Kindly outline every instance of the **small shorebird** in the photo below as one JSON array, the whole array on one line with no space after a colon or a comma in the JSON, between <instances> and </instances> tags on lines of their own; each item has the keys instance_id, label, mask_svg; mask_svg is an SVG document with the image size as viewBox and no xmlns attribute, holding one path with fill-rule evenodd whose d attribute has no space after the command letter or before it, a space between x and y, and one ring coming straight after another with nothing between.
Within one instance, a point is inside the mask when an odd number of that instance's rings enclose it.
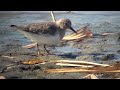
<instances>
[{"instance_id":1,"label":"small shorebird","mask_svg":"<svg viewBox=\"0 0 120 90\"><path fill-rule=\"evenodd\" d=\"M64 18L60 19L54 22L48 22L34 23L27 25L21 25L23 26L19 25L11 25L11 27L15 27L19 32L23 33L26 37L32 41L36 42L37 43L38 53L39 54L40 54L39 47L39 45L44 45L44 48L47 53L48 53L50 52L46 49L46 45L52 46L57 44L60 43L60 42L63 38L67 29L69 29L76 33L78 33L70 26L72 25L70 20L69 19L65 19Z\"/></svg>"}]
</instances>

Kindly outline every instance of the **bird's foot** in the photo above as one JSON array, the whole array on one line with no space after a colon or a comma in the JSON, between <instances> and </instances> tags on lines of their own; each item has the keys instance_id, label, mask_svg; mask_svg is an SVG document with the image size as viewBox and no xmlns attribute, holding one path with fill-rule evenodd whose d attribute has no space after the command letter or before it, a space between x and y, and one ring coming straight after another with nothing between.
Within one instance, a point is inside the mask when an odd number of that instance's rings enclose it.
<instances>
[{"instance_id":1,"label":"bird's foot","mask_svg":"<svg viewBox=\"0 0 120 90\"><path fill-rule=\"evenodd\" d=\"M44 50L48 53L46 54L50 54L50 50Z\"/></svg>"}]
</instances>

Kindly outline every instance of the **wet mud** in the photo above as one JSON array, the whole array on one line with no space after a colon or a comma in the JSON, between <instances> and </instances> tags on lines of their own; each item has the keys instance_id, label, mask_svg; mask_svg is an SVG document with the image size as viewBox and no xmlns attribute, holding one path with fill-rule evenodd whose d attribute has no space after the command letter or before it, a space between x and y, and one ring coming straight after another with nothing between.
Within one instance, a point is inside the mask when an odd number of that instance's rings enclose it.
<instances>
[{"instance_id":1,"label":"wet mud","mask_svg":"<svg viewBox=\"0 0 120 90\"><path fill-rule=\"evenodd\" d=\"M41 56L37 57L38 56L34 56L38 53L36 48L28 49L22 48L22 46L27 45L33 43L23 35L10 27L11 24L28 24L34 22L50 21L52 20L50 14L46 13L35 13L31 14L27 13L23 13L21 14L0 14L0 76L4 76L8 79L80 79L89 73L68 73L54 74L42 72L46 69L61 68L63 67L59 66L55 66L54 64L38 65L25 65L14 63L16 62L34 59L47 60L61 60L70 59L68 60L90 61L100 63L104 63L111 64L116 62L120 60L120 24L119 26L120 20L120 15L108 15L110 16L104 15L84 15L72 13L63 13L55 14L57 19L62 18L67 18L71 19L74 28L77 30L88 24L89 24L92 31L94 35L92 38L87 38L81 41L73 42L62 42L54 48L50 47L46 47L50 50L50 52L56 55ZM119 74L95 74L101 79L102 79L120 78ZM103 33L107 33L106 32L112 33L116 33L110 35L104 36L100 35ZM71 31L67 31L66 35L71 33ZM11 65L15 65L8 68L7 65ZM9 56L14 58L9 58L5 56Z\"/></svg>"}]
</instances>

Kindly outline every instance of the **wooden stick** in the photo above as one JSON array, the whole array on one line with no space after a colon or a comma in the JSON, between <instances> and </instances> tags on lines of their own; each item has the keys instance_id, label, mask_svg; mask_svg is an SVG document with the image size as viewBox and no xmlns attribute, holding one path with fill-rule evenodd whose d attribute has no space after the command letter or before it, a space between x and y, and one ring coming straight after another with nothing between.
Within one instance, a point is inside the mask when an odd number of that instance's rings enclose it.
<instances>
[{"instance_id":1,"label":"wooden stick","mask_svg":"<svg viewBox=\"0 0 120 90\"><path fill-rule=\"evenodd\" d=\"M36 47L37 43L32 43L34 44L31 44L27 45L21 47L26 48L28 49Z\"/></svg>"},{"instance_id":2,"label":"wooden stick","mask_svg":"<svg viewBox=\"0 0 120 90\"><path fill-rule=\"evenodd\" d=\"M82 34L89 30L90 29L86 26L84 27L83 27L78 30L76 30L77 34ZM73 34L69 35L71 37L76 35L76 33L71 33Z\"/></svg>"},{"instance_id":3,"label":"wooden stick","mask_svg":"<svg viewBox=\"0 0 120 90\"><path fill-rule=\"evenodd\" d=\"M74 40L78 40L82 38L88 37L92 37L93 34L87 26L84 27L76 31L77 32L77 36L75 33L73 33L64 37L63 36L63 40L64 40L67 41L65 40L69 41Z\"/></svg>"},{"instance_id":4,"label":"wooden stick","mask_svg":"<svg viewBox=\"0 0 120 90\"><path fill-rule=\"evenodd\" d=\"M88 73L120 73L120 70L108 70L110 71L106 70L90 70L86 69L74 68L65 68L61 69L51 69L45 70L45 72L50 73L70 73L71 71L71 73L75 72Z\"/></svg>"},{"instance_id":5,"label":"wooden stick","mask_svg":"<svg viewBox=\"0 0 120 90\"><path fill-rule=\"evenodd\" d=\"M115 33L103 33L102 35L104 36L108 35L117 34Z\"/></svg>"},{"instance_id":6,"label":"wooden stick","mask_svg":"<svg viewBox=\"0 0 120 90\"><path fill-rule=\"evenodd\" d=\"M56 65L63 66L69 66L76 67L89 68L94 66L90 65L92 66L89 65L85 66L87 65L82 65L74 64L70 64L60 63L56 63Z\"/></svg>"},{"instance_id":7,"label":"wooden stick","mask_svg":"<svg viewBox=\"0 0 120 90\"><path fill-rule=\"evenodd\" d=\"M100 79L97 77L93 74L88 74L88 75L83 77L83 79Z\"/></svg>"},{"instance_id":8,"label":"wooden stick","mask_svg":"<svg viewBox=\"0 0 120 90\"><path fill-rule=\"evenodd\" d=\"M1 57L13 59L16 57L14 57L2 55Z\"/></svg>"},{"instance_id":9,"label":"wooden stick","mask_svg":"<svg viewBox=\"0 0 120 90\"><path fill-rule=\"evenodd\" d=\"M66 60L54 60L56 61L51 61L49 62L53 62L66 63L70 63L74 64L72 63L79 64L84 64L89 65L100 66L104 66L105 67L110 65L106 64L101 64L92 62L82 61L78 61Z\"/></svg>"},{"instance_id":10,"label":"wooden stick","mask_svg":"<svg viewBox=\"0 0 120 90\"><path fill-rule=\"evenodd\" d=\"M56 21L53 11L51 11L51 15L54 22Z\"/></svg>"},{"instance_id":11,"label":"wooden stick","mask_svg":"<svg viewBox=\"0 0 120 90\"><path fill-rule=\"evenodd\" d=\"M69 40L67 41L72 40L80 39L86 36L87 35L82 35L81 37L80 35L78 36L79 35L72 37L66 36L62 39L65 40Z\"/></svg>"},{"instance_id":12,"label":"wooden stick","mask_svg":"<svg viewBox=\"0 0 120 90\"><path fill-rule=\"evenodd\" d=\"M80 36L84 35L84 31L86 30L84 26L82 29L81 27L81 29L76 31L78 36L79 34ZM73 37L77 35L74 33L71 34L64 37Z\"/></svg>"}]
</instances>

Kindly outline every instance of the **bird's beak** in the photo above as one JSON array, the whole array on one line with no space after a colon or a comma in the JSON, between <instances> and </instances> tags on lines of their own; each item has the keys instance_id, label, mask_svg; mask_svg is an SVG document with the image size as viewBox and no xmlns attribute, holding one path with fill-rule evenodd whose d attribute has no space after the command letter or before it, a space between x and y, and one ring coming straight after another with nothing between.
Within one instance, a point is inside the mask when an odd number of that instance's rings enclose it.
<instances>
[{"instance_id":1,"label":"bird's beak","mask_svg":"<svg viewBox=\"0 0 120 90\"><path fill-rule=\"evenodd\" d=\"M77 33L71 26L70 29L71 30L75 33L77 34Z\"/></svg>"}]
</instances>

